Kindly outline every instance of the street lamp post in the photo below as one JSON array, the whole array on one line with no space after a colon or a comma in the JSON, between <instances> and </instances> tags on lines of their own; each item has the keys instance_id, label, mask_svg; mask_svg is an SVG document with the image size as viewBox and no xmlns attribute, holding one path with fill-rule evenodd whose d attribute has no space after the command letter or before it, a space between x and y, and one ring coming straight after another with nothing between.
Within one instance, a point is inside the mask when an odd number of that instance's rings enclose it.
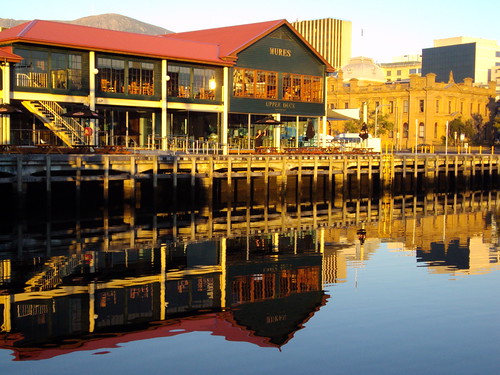
<instances>
[{"instance_id":1,"label":"street lamp post","mask_svg":"<svg viewBox=\"0 0 500 375\"><path fill-rule=\"evenodd\" d=\"M374 136L376 139L378 132L378 113L379 109L385 106L390 106L389 104L386 104L382 105L378 105L375 110L375 123Z\"/></svg>"},{"instance_id":2,"label":"street lamp post","mask_svg":"<svg viewBox=\"0 0 500 375\"><path fill-rule=\"evenodd\" d=\"M448 143L449 127L449 122L447 119L446 123L446 127L445 142L445 155L449 154L448 153Z\"/></svg>"},{"instance_id":3,"label":"street lamp post","mask_svg":"<svg viewBox=\"0 0 500 375\"><path fill-rule=\"evenodd\" d=\"M445 142L445 155L449 154L448 153L448 147L449 129L449 122L447 119L446 123L446 127ZM453 117L459 112L454 112L450 114L447 116Z\"/></svg>"}]
</instances>

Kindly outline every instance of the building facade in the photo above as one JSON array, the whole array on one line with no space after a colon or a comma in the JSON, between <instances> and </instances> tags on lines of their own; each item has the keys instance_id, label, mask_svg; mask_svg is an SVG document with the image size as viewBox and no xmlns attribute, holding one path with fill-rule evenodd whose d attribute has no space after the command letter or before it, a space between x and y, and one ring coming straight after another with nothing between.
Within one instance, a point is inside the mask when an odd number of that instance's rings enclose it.
<instances>
[{"instance_id":1,"label":"building facade","mask_svg":"<svg viewBox=\"0 0 500 375\"><path fill-rule=\"evenodd\" d=\"M452 71L456 81L461 81L466 78L472 78L475 85L488 85L490 81L495 81L499 87L500 79L497 72L500 62L500 47L497 41L478 38L464 37L455 37L451 38L438 39L434 41L434 48L422 49L422 74L433 73L437 75L436 80L439 82L445 82Z\"/></svg>"},{"instance_id":2,"label":"building facade","mask_svg":"<svg viewBox=\"0 0 500 375\"><path fill-rule=\"evenodd\" d=\"M0 50L7 57L2 65L1 97L4 103L10 103L23 112L2 117L2 136L0 144L27 144L48 143L73 145L86 144L102 145L121 144L140 147L153 146L167 147L173 141L218 142L226 150L234 144L240 147L251 147L257 121L272 115L279 120L279 116L292 116L296 133L300 123L313 121L318 126L325 122L325 76L332 68L296 31L286 20L280 20L187 33L152 36L100 29L54 22L36 20L0 32ZM84 106L98 112L98 118L73 119L63 115ZM229 129L233 113L246 115L245 131ZM268 142L280 145L282 128L277 126L268 132ZM85 128L93 129L85 134Z\"/></svg>"},{"instance_id":3,"label":"building facade","mask_svg":"<svg viewBox=\"0 0 500 375\"><path fill-rule=\"evenodd\" d=\"M381 63L380 67L384 70L387 82L391 82L408 81L411 75L416 74L422 74L422 59L421 55L404 55L406 56L395 57L391 63Z\"/></svg>"},{"instance_id":4,"label":"building facade","mask_svg":"<svg viewBox=\"0 0 500 375\"><path fill-rule=\"evenodd\" d=\"M480 115L484 121L488 121L490 117L495 95L495 83L491 81L488 87L475 87L470 77L462 83L454 83L453 76L449 76L448 81L444 83L436 81L436 75L431 73L423 77L416 75L411 76L409 82L384 83L360 81L356 79L345 81L342 71L337 77L329 77L328 82L328 108L358 108L379 116L387 114L387 120L395 125L390 132L378 135L385 141L389 141L398 149L409 148L420 144L441 145L446 134L446 123L460 116L464 122L474 115ZM330 123L332 127L332 133L344 131L345 122L335 121ZM370 122L369 126L373 129L374 124Z\"/></svg>"},{"instance_id":5,"label":"building facade","mask_svg":"<svg viewBox=\"0 0 500 375\"><path fill-rule=\"evenodd\" d=\"M228 128L227 135L230 148L241 149L253 148L253 141L258 130L265 134L264 146L279 147L301 147L305 140L307 129L312 127L316 133L324 131L325 119L325 76L334 70L323 57L312 50L303 37L287 24L283 23L258 40L249 40L247 35L252 35L252 25L228 28L213 29L209 32L199 31L176 34L171 37L213 43L219 45L224 49L232 50L231 55L235 63L229 70L227 79L228 93ZM277 121L263 122L270 116ZM243 36L238 40L237 35Z\"/></svg>"},{"instance_id":6,"label":"building facade","mask_svg":"<svg viewBox=\"0 0 500 375\"><path fill-rule=\"evenodd\" d=\"M296 28L297 30L334 68L338 69L348 63L351 57L352 22L330 18L300 21L292 22L292 26Z\"/></svg>"}]
</instances>

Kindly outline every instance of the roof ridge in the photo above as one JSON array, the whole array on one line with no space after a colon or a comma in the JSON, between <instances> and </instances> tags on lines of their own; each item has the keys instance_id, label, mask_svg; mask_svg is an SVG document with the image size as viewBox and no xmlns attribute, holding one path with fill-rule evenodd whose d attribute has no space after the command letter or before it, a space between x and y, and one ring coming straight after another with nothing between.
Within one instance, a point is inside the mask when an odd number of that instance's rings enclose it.
<instances>
[{"instance_id":1,"label":"roof ridge","mask_svg":"<svg viewBox=\"0 0 500 375\"><path fill-rule=\"evenodd\" d=\"M37 19L33 19L35 20L29 21L27 22L25 27L23 28L19 34L19 36L23 37L39 20Z\"/></svg>"}]
</instances>

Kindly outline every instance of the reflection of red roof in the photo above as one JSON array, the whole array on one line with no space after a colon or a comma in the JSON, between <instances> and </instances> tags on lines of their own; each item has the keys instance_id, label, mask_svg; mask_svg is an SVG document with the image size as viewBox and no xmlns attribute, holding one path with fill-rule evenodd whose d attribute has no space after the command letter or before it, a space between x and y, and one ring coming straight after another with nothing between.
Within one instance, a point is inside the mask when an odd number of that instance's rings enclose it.
<instances>
[{"instance_id":1,"label":"reflection of red roof","mask_svg":"<svg viewBox=\"0 0 500 375\"><path fill-rule=\"evenodd\" d=\"M110 30L43 20L34 20L0 32L0 43L27 42L31 43L105 52L121 53L159 58L171 58L180 60L202 62L218 64L228 64L219 58L219 49L217 45L206 43L133 33Z\"/></svg>"},{"instance_id":2,"label":"reflection of red roof","mask_svg":"<svg viewBox=\"0 0 500 375\"><path fill-rule=\"evenodd\" d=\"M6 339L0 340L0 348L9 349L15 352L15 360L42 360L47 359L77 351L92 351L99 350L104 352L95 354L104 354L106 349L118 347L124 343L162 337L172 337L181 334L195 332L212 332L212 335L225 337L227 341L248 342L263 347L277 347L271 344L267 338L255 336L251 333L227 320L227 313L209 314L160 322L158 326L153 326L149 329L141 331L129 333L116 333L111 338L108 332L102 338L99 333L93 334L89 334L87 338L78 343L74 343L77 339L71 338L72 343L68 345L62 344L58 347L44 348L39 347L21 348L15 346L15 341L23 339L16 334L13 336L9 334L5 335Z\"/></svg>"},{"instance_id":3,"label":"reflection of red roof","mask_svg":"<svg viewBox=\"0 0 500 375\"><path fill-rule=\"evenodd\" d=\"M5 333L0 341L0 348L14 350L15 360L42 360L79 351L100 351L93 354L107 354L106 349L117 348L123 343L165 337L172 337L180 334L196 332L210 332L215 336L224 337L227 341L251 343L260 347L270 347L279 348L293 338L295 332L290 332L285 343L281 345L277 345L271 342L271 338L257 335L250 329L243 326L235 320L232 311L213 313L157 322L150 322L151 326L146 329L134 332L107 333L89 333L80 340L73 337L69 338L70 344L65 344L64 341L57 347L52 346L48 348L40 347L20 347L15 344L25 339L18 333ZM298 328L299 329L318 311L320 307L325 305L328 295L323 295L319 304L316 308L309 312Z\"/></svg>"}]
</instances>

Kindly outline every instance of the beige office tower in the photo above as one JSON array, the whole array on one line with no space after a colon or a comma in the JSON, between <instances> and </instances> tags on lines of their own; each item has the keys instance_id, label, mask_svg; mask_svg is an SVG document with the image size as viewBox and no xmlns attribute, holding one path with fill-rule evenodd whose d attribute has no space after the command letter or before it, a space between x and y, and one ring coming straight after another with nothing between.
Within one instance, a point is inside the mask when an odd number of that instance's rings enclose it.
<instances>
[{"instance_id":1,"label":"beige office tower","mask_svg":"<svg viewBox=\"0 0 500 375\"><path fill-rule=\"evenodd\" d=\"M339 69L343 66L349 63L351 56L352 28L352 22L329 18L324 19L300 21L293 22L291 23L300 34L335 68Z\"/></svg>"}]
</instances>

